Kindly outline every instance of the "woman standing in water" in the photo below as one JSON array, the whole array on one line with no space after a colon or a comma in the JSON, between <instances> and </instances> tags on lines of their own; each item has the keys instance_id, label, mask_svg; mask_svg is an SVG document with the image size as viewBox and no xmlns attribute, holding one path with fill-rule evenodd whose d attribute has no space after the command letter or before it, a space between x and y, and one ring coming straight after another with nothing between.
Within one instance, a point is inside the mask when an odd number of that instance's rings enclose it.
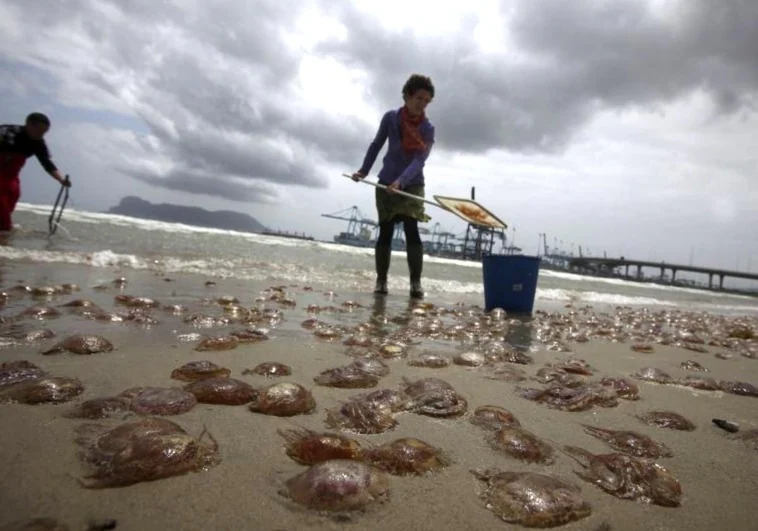
<instances>
[{"instance_id":1,"label":"woman standing in water","mask_svg":"<svg viewBox=\"0 0 758 531\"><path fill-rule=\"evenodd\" d=\"M360 170L353 174L353 180L358 181L367 176L385 142L389 139L389 144L378 179L379 183L387 186L386 190L377 188L375 194L379 225L379 234L375 249L375 257L377 278L374 294L387 294L387 276L390 264L394 227L397 222L403 222L410 279L410 297L422 299L424 294L421 284L421 276L423 265L423 248L418 228L418 221L425 222L431 219L424 213L424 202L393 193L398 190L424 198L424 179L423 168L434 142L434 127L425 115L425 109L434 97L434 87L429 77L413 73L402 88L404 104L401 108L388 111L383 116L377 134L369 146Z\"/></svg>"}]
</instances>

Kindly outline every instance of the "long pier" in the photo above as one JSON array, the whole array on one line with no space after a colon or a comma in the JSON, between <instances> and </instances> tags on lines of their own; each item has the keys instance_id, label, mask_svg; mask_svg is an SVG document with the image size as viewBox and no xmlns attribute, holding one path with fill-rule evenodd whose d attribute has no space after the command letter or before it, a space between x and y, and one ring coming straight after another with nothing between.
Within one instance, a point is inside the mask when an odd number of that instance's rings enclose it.
<instances>
[{"instance_id":1,"label":"long pier","mask_svg":"<svg viewBox=\"0 0 758 531\"><path fill-rule=\"evenodd\" d=\"M660 269L662 279L664 278L666 271L671 271L670 283L674 283L676 279L676 274L681 271L709 275L708 288L712 290L714 277L718 278L718 289L723 290L724 279L728 277L758 281L758 274L740 271L718 269L681 264L677 264L620 258L582 257L570 257L554 255L554 257L565 261L570 268L576 268L600 272L604 270L610 272L620 267L625 267L625 276L629 278L629 267L637 267L636 277L641 279L643 267Z\"/></svg>"}]
</instances>

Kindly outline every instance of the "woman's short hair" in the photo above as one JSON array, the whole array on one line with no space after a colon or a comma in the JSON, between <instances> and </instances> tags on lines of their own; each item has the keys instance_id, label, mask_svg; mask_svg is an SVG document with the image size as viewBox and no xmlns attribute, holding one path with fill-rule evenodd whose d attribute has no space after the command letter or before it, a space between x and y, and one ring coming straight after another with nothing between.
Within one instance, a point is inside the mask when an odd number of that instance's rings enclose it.
<instances>
[{"instance_id":1,"label":"woman's short hair","mask_svg":"<svg viewBox=\"0 0 758 531\"><path fill-rule=\"evenodd\" d=\"M430 77L419 74L412 74L405 83L402 90L402 95L405 97L413 96L418 90L425 90L429 92L432 98L434 97L435 89Z\"/></svg>"}]
</instances>

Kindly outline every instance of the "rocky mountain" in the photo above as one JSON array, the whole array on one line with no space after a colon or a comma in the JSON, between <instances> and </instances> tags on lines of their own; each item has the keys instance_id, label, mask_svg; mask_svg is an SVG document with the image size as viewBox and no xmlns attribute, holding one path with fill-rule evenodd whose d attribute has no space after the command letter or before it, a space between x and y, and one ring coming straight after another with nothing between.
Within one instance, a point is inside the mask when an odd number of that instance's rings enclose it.
<instances>
[{"instance_id":1,"label":"rocky mountain","mask_svg":"<svg viewBox=\"0 0 758 531\"><path fill-rule=\"evenodd\" d=\"M123 198L118 205L110 208L107 213L166 222L180 223L188 225L246 232L261 232L267 229L253 217L242 213L230 211L211 211L198 207L176 205L164 203L154 204L135 196L128 196Z\"/></svg>"}]
</instances>

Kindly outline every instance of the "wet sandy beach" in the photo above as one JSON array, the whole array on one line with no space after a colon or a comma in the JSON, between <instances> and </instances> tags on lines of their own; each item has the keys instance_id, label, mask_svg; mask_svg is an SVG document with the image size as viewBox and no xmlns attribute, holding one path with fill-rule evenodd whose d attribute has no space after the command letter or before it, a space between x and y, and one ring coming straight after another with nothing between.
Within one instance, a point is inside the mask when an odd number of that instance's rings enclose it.
<instances>
[{"instance_id":1,"label":"wet sandy beach","mask_svg":"<svg viewBox=\"0 0 758 531\"><path fill-rule=\"evenodd\" d=\"M307 469L286 456L278 430L297 426L325 432L325 411L366 390L317 386L313 379L319 372L353 362L341 340L323 340L299 324L312 315L306 309L309 304L339 307L348 296L366 307L340 313L326 311L315 315L321 321L352 327L382 313L390 319L405 314L407 301L396 295L385 309L369 294L326 296L320 288L304 292L305 283L285 289L296 302L295 308L269 301L259 303L282 311L283 320L268 327L270 339L223 351L195 352L196 341L178 341L178 333L221 334L244 327L236 324L199 328L158 308L150 313L161 322L150 326L133 323L104 323L64 312L59 318L3 323L0 336L19 329L50 328L57 336L34 344L7 344L0 348L0 362L28 360L56 376L78 377L86 390L71 402L55 405L0 404L0 457L4 466L0 481L0 526L19 520L48 516L79 531L91 520L115 519L118 530L194 529L517 529L491 513L477 494L480 485L469 470L482 467L552 473L576 484L592 508L592 515L559 528L594 530L605 523L615 530L754 529L758 468L756 450L713 425L710 419L721 418L739 423L742 431L758 427L758 398L635 380L641 399L577 412L560 411L522 398L517 389L545 387L531 378L546 364L571 358L583 359L591 365L593 382L604 376L628 378L643 367L656 367L676 378L691 374L758 385L758 362L727 348L704 344L705 353L653 342L654 353L633 352L630 341L618 342L595 336L585 343L563 339L572 352L549 351L550 341L540 341L537 327L514 322L506 338L534 359L529 365L508 364L527 373L527 381L509 382L491 378L491 369L452 365L439 369L408 366L408 359L386 360L391 372L375 388L397 389L404 379L435 377L448 381L468 402L468 415L452 418L434 418L409 412L399 413L395 429L375 435L347 434L363 444L381 444L402 437L417 437L447 452L453 464L435 473L419 477L390 476L389 500L338 519L297 505L277 493L285 480ZM253 413L247 407L199 404L185 414L168 417L196 436L206 427L219 443L221 462L208 470L124 487L88 491L76 481L86 473L74 442L76 425L90 421L67 418L62 414L86 399L115 394L134 386L176 387L184 384L169 377L180 364L209 359L257 388L279 381L297 382L312 391L317 405L314 413L286 418ZM164 304L185 304L193 310L221 316L224 308L199 302L202 297L237 296L242 306L251 307L262 290L280 283L253 285L215 278L216 286L205 286L206 278L188 275L165 282L161 276L79 268L60 270L15 268L1 280L4 292L21 283L32 286L76 281L82 290L47 300L12 296L0 313L7 321L25 307L42 304L56 306L77 298L91 299L107 311L125 311L113 302L119 293L156 298ZM595 453L612 453L608 445L584 432L581 423L607 428L635 430L671 447L674 456L657 459L679 480L683 492L680 507L669 508L616 498L573 474L580 467L558 448L571 444ZM554 465L528 464L494 451L485 441L485 432L469 423L474 408L487 404L505 407L529 430L557 449ZM114 351L85 356L64 353L45 357L40 352L72 332L101 334L115 345ZM697 426L692 432L648 426L634 416L652 410L669 410L685 416ZM432 339L411 347L409 357L430 350L451 356L474 348L458 340ZM241 374L263 361L277 361L291 366L293 375L279 378ZM130 280L124 288L91 289L122 275ZM695 360L710 371L689 374L680 363ZM574 309L576 323L591 321L594 310ZM117 418L97 422L114 426L124 421ZM453 309L452 302L426 301ZM732 353L731 359L716 358L716 353ZM567 317L572 307L559 312Z\"/></svg>"}]
</instances>

